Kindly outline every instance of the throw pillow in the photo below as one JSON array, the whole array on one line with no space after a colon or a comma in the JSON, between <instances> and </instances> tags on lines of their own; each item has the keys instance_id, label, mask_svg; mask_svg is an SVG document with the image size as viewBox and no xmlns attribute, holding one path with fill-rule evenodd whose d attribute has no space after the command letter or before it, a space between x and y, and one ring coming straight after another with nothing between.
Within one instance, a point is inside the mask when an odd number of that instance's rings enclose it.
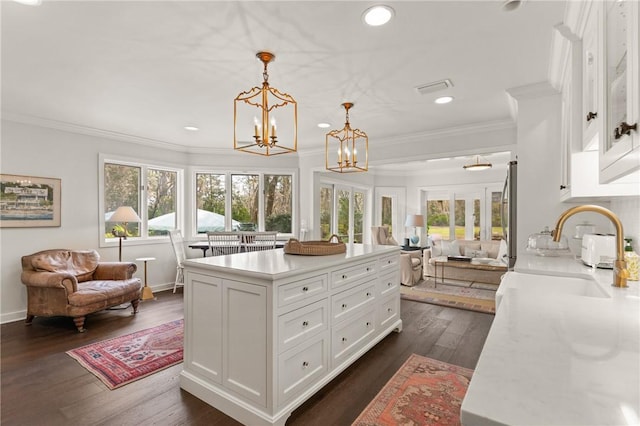
<instances>
[{"instance_id":1,"label":"throw pillow","mask_svg":"<svg viewBox=\"0 0 640 426\"><path fill-rule=\"evenodd\" d=\"M399 245L398 243L393 236L389 236L386 240L386 245Z\"/></svg>"},{"instance_id":2,"label":"throw pillow","mask_svg":"<svg viewBox=\"0 0 640 426\"><path fill-rule=\"evenodd\" d=\"M466 248L465 247L464 256L474 258L486 258L489 256L488 255L487 251L483 250Z\"/></svg>"},{"instance_id":3,"label":"throw pillow","mask_svg":"<svg viewBox=\"0 0 640 426\"><path fill-rule=\"evenodd\" d=\"M460 253L459 242L456 240L452 241L441 241L442 252L441 253L442 256L460 256Z\"/></svg>"},{"instance_id":4,"label":"throw pillow","mask_svg":"<svg viewBox=\"0 0 640 426\"><path fill-rule=\"evenodd\" d=\"M431 247L432 253L432 257L437 257L442 256L442 241L437 241L439 242L434 242L434 243Z\"/></svg>"}]
</instances>

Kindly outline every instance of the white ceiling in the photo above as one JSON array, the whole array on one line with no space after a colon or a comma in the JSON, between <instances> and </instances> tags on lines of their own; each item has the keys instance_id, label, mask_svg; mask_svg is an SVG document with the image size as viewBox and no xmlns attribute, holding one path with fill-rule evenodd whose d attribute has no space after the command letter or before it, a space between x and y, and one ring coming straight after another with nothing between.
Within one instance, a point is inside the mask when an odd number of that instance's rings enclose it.
<instances>
[{"instance_id":1,"label":"white ceiling","mask_svg":"<svg viewBox=\"0 0 640 426\"><path fill-rule=\"evenodd\" d=\"M298 103L299 151L321 149L327 130L316 127L320 121L331 122L333 128L341 128L345 120L341 102L355 102L350 114L351 124L367 132L370 142L477 123L511 120L506 89L547 80L553 27L563 20L565 1L528 1L511 13L501 10L502 1L416 1L386 2L395 9L395 18L385 27L368 27L361 22L361 13L373 3L366 1L257 1L156 1L126 2L108 1L43 1L41 6L33 7L2 0L2 112L5 117L27 117L34 120L48 120L169 143L193 149L233 147L233 100L237 94L261 83L262 64L255 58L256 51L267 50L276 54L276 61L269 65L270 85L295 97ZM419 95L414 87L445 78L451 79L455 87L435 94ZM453 104L435 105L432 99L445 93L455 97ZM199 126L200 132L188 132L182 128L187 125Z\"/></svg>"}]
</instances>

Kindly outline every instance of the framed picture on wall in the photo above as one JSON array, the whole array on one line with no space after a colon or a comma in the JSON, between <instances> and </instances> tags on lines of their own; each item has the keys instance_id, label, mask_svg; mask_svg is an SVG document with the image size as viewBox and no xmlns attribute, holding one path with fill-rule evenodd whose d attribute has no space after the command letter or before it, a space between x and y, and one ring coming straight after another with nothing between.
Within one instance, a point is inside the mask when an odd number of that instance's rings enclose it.
<instances>
[{"instance_id":1,"label":"framed picture on wall","mask_svg":"<svg viewBox=\"0 0 640 426\"><path fill-rule=\"evenodd\" d=\"M61 227L61 180L54 178L0 174L0 227L4 228L47 227Z\"/></svg>"}]
</instances>

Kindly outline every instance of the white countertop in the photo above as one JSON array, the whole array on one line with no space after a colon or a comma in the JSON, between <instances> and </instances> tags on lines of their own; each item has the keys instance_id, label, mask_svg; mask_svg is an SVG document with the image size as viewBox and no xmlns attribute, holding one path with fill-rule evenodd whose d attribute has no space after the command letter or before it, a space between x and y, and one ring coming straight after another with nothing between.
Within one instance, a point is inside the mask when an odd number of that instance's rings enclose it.
<instances>
[{"instance_id":1,"label":"white countertop","mask_svg":"<svg viewBox=\"0 0 640 426\"><path fill-rule=\"evenodd\" d=\"M380 255L400 253L400 246L346 244L346 253L323 256L306 256L287 254L281 249L252 252L240 253L230 255L188 259L184 261L183 265L227 272L232 272L237 274L262 278L267 277L274 279L284 278L291 275L325 269L340 264L357 257L361 257L363 261Z\"/></svg>"},{"instance_id":2,"label":"white countertop","mask_svg":"<svg viewBox=\"0 0 640 426\"><path fill-rule=\"evenodd\" d=\"M524 255L518 257L514 272L508 273L497 292L497 298L501 297L497 312L461 408L461 420L464 425L638 425L640 416L640 294L638 281L629 281L626 289L611 287L613 271L592 269L571 257L544 257ZM595 281L601 297L550 292L544 289L557 284L552 276L584 278ZM566 284L581 283L576 278ZM537 274L522 277L517 274Z\"/></svg>"}]
</instances>

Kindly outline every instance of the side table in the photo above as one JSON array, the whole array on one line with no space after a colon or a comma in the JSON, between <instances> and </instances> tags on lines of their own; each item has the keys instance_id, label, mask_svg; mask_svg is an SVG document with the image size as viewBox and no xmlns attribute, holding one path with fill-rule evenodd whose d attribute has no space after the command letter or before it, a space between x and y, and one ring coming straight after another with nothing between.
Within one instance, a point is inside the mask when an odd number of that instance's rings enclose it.
<instances>
[{"instance_id":1,"label":"side table","mask_svg":"<svg viewBox=\"0 0 640 426\"><path fill-rule=\"evenodd\" d=\"M137 258L136 261L140 261L144 262L144 286L142 290L141 299L143 301L147 300L156 299L151 289L148 285L147 276L147 262L156 260L156 257L143 257L141 258Z\"/></svg>"}]
</instances>

